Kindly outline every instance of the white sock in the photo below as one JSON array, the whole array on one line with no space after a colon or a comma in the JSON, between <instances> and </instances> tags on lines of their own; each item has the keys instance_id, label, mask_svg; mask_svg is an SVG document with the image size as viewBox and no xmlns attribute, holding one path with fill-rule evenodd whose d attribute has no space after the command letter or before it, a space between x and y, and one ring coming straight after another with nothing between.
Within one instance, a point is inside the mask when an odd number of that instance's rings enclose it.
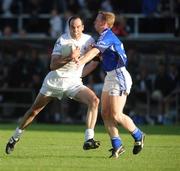
<instances>
[{"instance_id":1,"label":"white sock","mask_svg":"<svg viewBox=\"0 0 180 171\"><path fill-rule=\"evenodd\" d=\"M89 140L90 139L94 138L94 129L86 129L85 134L85 141Z\"/></svg>"},{"instance_id":2,"label":"white sock","mask_svg":"<svg viewBox=\"0 0 180 171\"><path fill-rule=\"evenodd\" d=\"M17 142L18 138L19 140L23 132L23 130L18 128L19 127L17 127L14 133L13 137Z\"/></svg>"}]
</instances>

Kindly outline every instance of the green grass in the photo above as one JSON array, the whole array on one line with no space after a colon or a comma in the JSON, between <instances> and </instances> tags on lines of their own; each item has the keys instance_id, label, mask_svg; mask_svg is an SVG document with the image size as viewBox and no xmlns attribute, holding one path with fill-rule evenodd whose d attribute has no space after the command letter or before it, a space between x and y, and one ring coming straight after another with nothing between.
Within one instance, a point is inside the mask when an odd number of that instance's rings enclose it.
<instances>
[{"instance_id":1,"label":"green grass","mask_svg":"<svg viewBox=\"0 0 180 171\"><path fill-rule=\"evenodd\" d=\"M132 153L133 139L126 131L120 128L121 132L121 136L126 149L126 152L118 159L110 159L107 157L111 154L107 151L111 147L108 135L105 131L103 126L96 126L96 139L100 140L102 144L100 148L96 150L83 151L82 146L84 138L84 133L85 127L76 125L48 125L34 124L29 127L24 133L14 152L7 156L4 151L7 141L12 134L16 126L17 125L4 124L0 124L0 171L24 171L22 170L31 171L107 171L176 171L180 171L180 126L144 126L140 128L147 134L144 149L139 155L133 155Z\"/></svg>"}]
</instances>

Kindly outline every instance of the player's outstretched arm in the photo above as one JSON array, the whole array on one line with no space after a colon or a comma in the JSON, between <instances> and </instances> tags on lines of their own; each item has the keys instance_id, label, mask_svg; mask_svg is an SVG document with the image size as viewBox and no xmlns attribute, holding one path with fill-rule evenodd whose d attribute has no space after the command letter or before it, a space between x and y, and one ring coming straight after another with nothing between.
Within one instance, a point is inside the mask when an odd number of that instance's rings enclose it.
<instances>
[{"instance_id":1,"label":"player's outstretched arm","mask_svg":"<svg viewBox=\"0 0 180 171\"><path fill-rule=\"evenodd\" d=\"M81 56L79 60L77 61L78 65L82 65L87 63L95 57L100 53L99 49L95 48L93 48L87 52L82 56Z\"/></svg>"},{"instance_id":2,"label":"player's outstretched arm","mask_svg":"<svg viewBox=\"0 0 180 171\"><path fill-rule=\"evenodd\" d=\"M99 61L92 61L86 65L83 69L82 77L84 77L91 73L98 65L99 63Z\"/></svg>"}]
</instances>

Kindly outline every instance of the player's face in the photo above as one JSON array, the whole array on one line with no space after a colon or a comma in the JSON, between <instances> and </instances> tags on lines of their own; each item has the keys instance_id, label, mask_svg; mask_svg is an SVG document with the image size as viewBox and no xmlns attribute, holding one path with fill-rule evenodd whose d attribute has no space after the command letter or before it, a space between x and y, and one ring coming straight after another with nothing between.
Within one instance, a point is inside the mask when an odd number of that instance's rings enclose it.
<instances>
[{"instance_id":1,"label":"player's face","mask_svg":"<svg viewBox=\"0 0 180 171\"><path fill-rule=\"evenodd\" d=\"M81 36L84 29L84 25L83 25L81 20L78 18L76 19L75 19L70 22L70 27L69 25L70 29L69 27L70 31L71 37L75 39L79 39Z\"/></svg>"},{"instance_id":2,"label":"player's face","mask_svg":"<svg viewBox=\"0 0 180 171\"><path fill-rule=\"evenodd\" d=\"M104 23L102 19L102 14L98 14L94 22L94 26L96 31L99 33L101 33L103 30Z\"/></svg>"}]
</instances>

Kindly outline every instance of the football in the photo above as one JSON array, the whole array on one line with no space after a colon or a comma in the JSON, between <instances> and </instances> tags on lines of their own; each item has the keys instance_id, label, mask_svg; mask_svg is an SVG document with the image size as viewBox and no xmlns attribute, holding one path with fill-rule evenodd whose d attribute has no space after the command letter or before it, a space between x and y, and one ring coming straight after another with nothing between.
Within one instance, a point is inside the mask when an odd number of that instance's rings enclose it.
<instances>
[{"instance_id":1,"label":"football","mask_svg":"<svg viewBox=\"0 0 180 171\"><path fill-rule=\"evenodd\" d=\"M74 48L75 47L71 44L65 44L67 45L62 45L61 50L61 55L65 57L69 56L72 52L72 51Z\"/></svg>"}]
</instances>

